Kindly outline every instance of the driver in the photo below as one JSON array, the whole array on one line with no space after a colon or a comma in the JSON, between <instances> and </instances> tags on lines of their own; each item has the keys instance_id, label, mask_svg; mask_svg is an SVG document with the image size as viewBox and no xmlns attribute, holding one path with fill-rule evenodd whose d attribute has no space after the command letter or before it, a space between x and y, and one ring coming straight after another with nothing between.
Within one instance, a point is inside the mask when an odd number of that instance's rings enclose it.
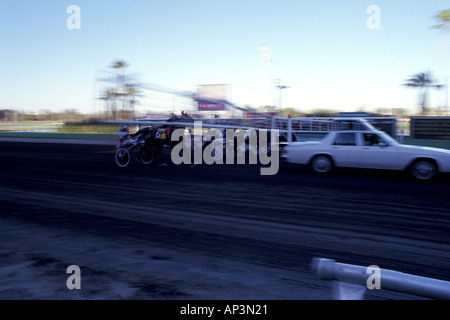
<instances>
[{"instance_id":1,"label":"driver","mask_svg":"<svg viewBox=\"0 0 450 320\"><path fill-rule=\"evenodd\" d=\"M122 124L120 128L120 130L118 134L119 140L121 145L126 145L134 143L136 140L133 136L129 134L129 129L128 125L124 124Z\"/></svg>"}]
</instances>

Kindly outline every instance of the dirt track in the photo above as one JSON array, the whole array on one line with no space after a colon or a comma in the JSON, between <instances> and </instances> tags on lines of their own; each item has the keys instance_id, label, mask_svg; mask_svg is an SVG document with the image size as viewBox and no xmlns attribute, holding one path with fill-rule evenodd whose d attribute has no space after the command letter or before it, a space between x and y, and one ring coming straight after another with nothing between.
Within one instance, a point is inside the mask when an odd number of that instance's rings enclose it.
<instances>
[{"instance_id":1,"label":"dirt track","mask_svg":"<svg viewBox=\"0 0 450 320\"><path fill-rule=\"evenodd\" d=\"M341 262L365 266L377 265L383 268L450 281L448 270L450 264L449 181L447 177L431 182L419 182L396 173L349 171L339 171L327 176L320 176L305 170L284 168L275 176L260 176L258 166L246 166L144 167L137 165L122 170L114 165L110 146L13 143L2 142L0 152L0 201L2 209L0 213L0 299L276 299L333 299L330 283L319 280L308 270L313 257L331 258ZM81 267L82 289L74 292L66 288L66 268L73 264ZM367 292L366 299L411 299L417 297L380 290Z\"/></svg>"}]
</instances>

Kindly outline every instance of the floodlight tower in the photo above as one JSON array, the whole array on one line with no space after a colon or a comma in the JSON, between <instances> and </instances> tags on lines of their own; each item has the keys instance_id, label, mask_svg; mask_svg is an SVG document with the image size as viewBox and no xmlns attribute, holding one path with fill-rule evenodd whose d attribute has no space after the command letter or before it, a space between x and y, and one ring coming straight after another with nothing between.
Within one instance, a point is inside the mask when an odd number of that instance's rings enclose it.
<instances>
[{"instance_id":1,"label":"floodlight tower","mask_svg":"<svg viewBox=\"0 0 450 320\"><path fill-rule=\"evenodd\" d=\"M278 105L279 110L279 114L281 117L282 111L282 90L291 88L290 86L282 85L281 83L281 79L276 79L276 83L275 88L277 88L279 91L279 107Z\"/></svg>"},{"instance_id":2,"label":"floodlight tower","mask_svg":"<svg viewBox=\"0 0 450 320\"><path fill-rule=\"evenodd\" d=\"M134 118L135 114L135 105L139 102L135 99L140 95L140 89L141 85L138 83L130 82L132 75L127 74L125 68L128 66L125 62L119 61L112 65L113 70L97 70L96 75L96 81L99 88L99 95L98 99L105 101L105 114L111 113L112 118L116 120L119 115Z\"/></svg>"},{"instance_id":3,"label":"floodlight tower","mask_svg":"<svg viewBox=\"0 0 450 320\"><path fill-rule=\"evenodd\" d=\"M271 82L272 72L271 68L272 60L272 54L270 46L263 46L260 48L261 64L262 71L261 74L261 106L267 106L272 105L273 101Z\"/></svg>"}]
</instances>

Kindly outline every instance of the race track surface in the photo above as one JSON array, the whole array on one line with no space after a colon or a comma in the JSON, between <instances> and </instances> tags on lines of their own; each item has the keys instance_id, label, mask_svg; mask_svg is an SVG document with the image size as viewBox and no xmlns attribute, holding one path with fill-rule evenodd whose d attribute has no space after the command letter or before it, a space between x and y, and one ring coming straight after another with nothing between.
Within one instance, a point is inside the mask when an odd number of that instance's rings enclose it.
<instances>
[{"instance_id":1,"label":"race track surface","mask_svg":"<svg viewBox=\"0 0 450 320\"><path fill-rule=\"evenodd\" d=\"M376 265L382 268L443 280L450 281L450 178L442 177L430 182L416 181L402 173L350 170L339 170L327 175L315 174L304 168L282 167L276 176L261 176L258 165L142 166L134 162L130 167L120 168L115 165L113 155L114 146L95 145L0 142L0 250L0 299L306 299L333 299L333 284L319 279L309 270L313 257L331 258L338 262L365 266ZM66 286L66 268L70 265L81 266L82 290L68 290ZM366 292L365 299L420 299L424 298L381 290Z\"/></svg>"}]
</instances>

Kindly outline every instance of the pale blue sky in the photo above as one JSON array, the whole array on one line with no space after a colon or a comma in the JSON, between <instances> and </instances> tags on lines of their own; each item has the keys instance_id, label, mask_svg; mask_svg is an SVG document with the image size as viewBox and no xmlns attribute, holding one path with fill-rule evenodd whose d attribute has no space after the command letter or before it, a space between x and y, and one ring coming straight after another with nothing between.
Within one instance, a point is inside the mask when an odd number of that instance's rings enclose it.
<instances>
[{"instance_id":1,"label":"pale blue sky","mask_svg":"<svg viewBox=\"0 0 450 320\"><path fill-rule=\"evenodd\" d=\"M432 70L435 75L443 74L443 50L441 33L431 28L436 22L433 17L442 10L450 8L450 2L442 0L420 1L392 0L316 0L183 0L144 1L130 0L83 0L59 1L3 0L0 9L0 109L7 108L26 111L77 109L86 112L92 112L96 94L95 75L97 70L106 69L115 59L123 59L130 64L129 72L139 74L139 80L181 90L195 90L196 85L222 83L231 85L231 100L240 105L258 106L261 102L261 83L262 67L259 50L264 44L272 47L272 77L291 87L283 92L283 107L296 107L303 111L318 108L327 108L350 111L362 108L369 111L379 108L406 108L417 110L417 91L400 86L403 80L416 73ZM81 8L81 30L69 30L65 21L71 16L65 12L70 4ZM366 26L370 15L366 10L371 4L381 8L381 30L371 30ZM140 109L161 108L159 102L143 97ZM430 103L435 107L445 103L444 94L433 93ZM278 103L277 91L273 93L273 104Z\"/></svg>"}]
</instances>

